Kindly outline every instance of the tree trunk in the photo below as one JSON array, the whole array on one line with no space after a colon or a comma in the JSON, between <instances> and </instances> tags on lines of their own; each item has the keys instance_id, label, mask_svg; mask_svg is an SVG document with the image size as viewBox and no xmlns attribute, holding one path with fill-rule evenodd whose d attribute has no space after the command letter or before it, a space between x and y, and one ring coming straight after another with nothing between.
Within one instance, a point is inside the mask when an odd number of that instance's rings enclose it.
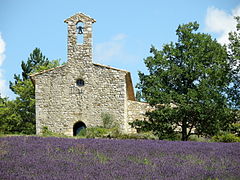
<instances>
[{"instance_id":1,"label":"tree trunk","mask_svg":"<svg viewBox=\"0 0 240 180\"><path fill-rule=\"evenodd\" d=\"M187 141L188 138L187 133L187 124L185 120L183 121L182 122L182 141Z\"/></svg>"}]
</instances>

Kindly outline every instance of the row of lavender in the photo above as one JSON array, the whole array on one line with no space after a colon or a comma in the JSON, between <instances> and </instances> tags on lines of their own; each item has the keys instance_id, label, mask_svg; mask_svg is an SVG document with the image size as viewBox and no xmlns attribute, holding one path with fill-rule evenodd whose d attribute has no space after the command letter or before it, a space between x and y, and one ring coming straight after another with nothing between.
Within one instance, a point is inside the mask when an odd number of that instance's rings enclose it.
<instances>
[{"instance_id":1,"label":"row of lavender","mask_svg":"<svg viewBox=\"0 0 240 180\"><path fill-rule=\"evenodd\" d=\"M192 179L240 179L240 143L212 143L190 142L175 142L151 140L120 140L98 139L75 139L57 138L51 137L47 138L39 137L20 137L8 137L0 138L0 179L35 179L39 180L44 179L96 179L100 180L117 179L169 179L183 180Z\"/></svg>"}]
</instances>

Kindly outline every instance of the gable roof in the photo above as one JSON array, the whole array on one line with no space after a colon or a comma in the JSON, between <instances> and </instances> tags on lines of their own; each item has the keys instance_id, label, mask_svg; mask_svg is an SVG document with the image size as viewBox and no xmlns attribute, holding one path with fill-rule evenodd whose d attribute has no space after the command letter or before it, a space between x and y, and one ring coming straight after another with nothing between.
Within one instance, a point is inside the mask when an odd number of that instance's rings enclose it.
<instances>
[{"instance_id":1,"label":"gable roof","mask_svg":"<svg viewBox=\"0 0 240 180\"><path fill-rule=\"evenodd\" d=\"M64 65L58 66L57 67L46 70L32 74L31 73L30 78L34 77L35 76L39 75L52 71L56 69L61 68L67 65L65 63ZM109 66L104 65L95 63L92 63L93 65L106 68L114 70L123 72L128 73L130 72L128 71L116 68Z\"/></svg>"},{"instance_id":2,"label":"gable roof","mask_svg":"<svg viewBox=\"0 0 240 180\"><path fill-rule=\"evenodd\" d=\"M86 15L83 13L76 13L76 14L70 17L63 21L66 23L70 22L74 22L76 24L79 22L89 22L89 21L93 23L97 21L96 20L87 15Z\"/></svg>"},{"instance_id":3,"label":"gable roof","mask_svg":"<svg viewBox=\"0 0 240 180\"><path fill-rule=\"evenodd\" d=\"M58 66L54 68L52 68L38 72L33 74L29 75L31 80L35 86L35 81L34 77L40 75L41 75L54 70L57 69L64 67L66 64L60 66Z\"/></svg>"},{"instance_id":4,"label":"gable roof","mask_svg":"<svg viewBox=\"0 0 240 180\"><path fill-rule=\"evenodd\" d=\"M99 67L101 67L114 70L116 71L120 71L125 73L126 88L128 99L128 100L132 100L135 101L135 98L133 86L131 77L131 73L130 72L125 70L119 69L112 67L100 64L94 63L92 64ZM60 66L46 70L32 74L31 73L30 78L34 85L35 85L35 76L41 75L57 69L62 68L65 66L66 66L66 64L61 66Z\"/></svg>"},{"instance_id":5,"label":"gable roof","mask_svg":"<svg viewBox=\"0 0 240 180\"><path fill-rule=\"evenodd\" d=\"M114 70L123 72L128 73L129 71L124 70L116 68L109 66L96 63L92 63L93 65L106 68Z\"/></svg>"}]
</instances>

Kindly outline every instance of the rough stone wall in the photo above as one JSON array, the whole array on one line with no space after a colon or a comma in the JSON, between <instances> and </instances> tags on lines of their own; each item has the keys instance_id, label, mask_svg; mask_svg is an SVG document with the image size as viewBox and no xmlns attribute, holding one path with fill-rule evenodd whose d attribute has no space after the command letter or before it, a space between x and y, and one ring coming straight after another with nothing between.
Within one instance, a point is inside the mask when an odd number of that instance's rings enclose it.
<instances>
[{"instance_id":1,"label":"rough stone wall","mask_svg":"<svg viewBox=\"0 0 240 180\"><path fill-rule=\"evenodd\" d=\"M67 65L64 66L45 73L35 77L36 95L37 134L39 134L44 126L47 126L51 131L61 133L68 135L73 135L73 126L76 122L81 121L85 123L87 127L103 125L102 119L101 117L102 113L108 113L113 115L114 120L118 122L123 130L125 129L124 124L125 116L124 118L126 95L126 87L125 78L126 72L109 69L105 67L94 65L83 70L81 67L73 69L72 67ZM85 86L80 87L76 85L76 79L83 79L85 83Z\"/></svg>"},{"instance_id":2,"label":"rough stone wall","mask_svg":"<svg viewBox=\"0 0 240 180\"><path fill-rule=\"evenodd\" d=\"M128 117L128 122L132 122L138 119L138 120L142 120L146 119L145 113L148 111L152 110L153 108L147 103L135 101L128 100L127 103L128 101L128 109L127 113ZM130 127L132 126L128 125L127 127L127 131L130 133L135 133L136 131L136 129Z\"/></svg>"}]
</instances>

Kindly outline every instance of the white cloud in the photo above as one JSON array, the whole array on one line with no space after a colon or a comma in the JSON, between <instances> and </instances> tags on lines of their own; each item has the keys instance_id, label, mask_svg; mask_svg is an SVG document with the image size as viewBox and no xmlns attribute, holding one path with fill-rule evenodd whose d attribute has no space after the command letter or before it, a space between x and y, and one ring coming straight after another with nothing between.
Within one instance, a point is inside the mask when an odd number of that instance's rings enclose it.
<instances>
[{"instance_id":1,"label":"white cloud","mask_svg":"<svg viewBox=\"0 0 240 180\"><path fill-rule=\"evenodd\" d=\"M4 55L5 49L5 43L1 35L1 32L0 34L0 66L1 66L5 58L5 53Z\"/></svg>"},{"instance_id":2,"label":"white cloud","mask_svg":"<svg viewBox=\"0 0 240 180\"><path fill-rule=\"evenodd\" d=\"M209 7L207 11L207 14L205 20L206 26L206 30L209 32L217 33L219 36L217 39L219 43L224 44L228 44L228 33L236 30L236 20L233 18L236 16L240 16L240 6L235 7L230 14L224 11L214 7Z\"/></svg>"},{"instance_id":3,"label":"white cloud","mask_svg":"<svg viewBox=\"0 0 240 180\"><path fill-rule=\"evenodd\" d=\"M127 36L125 34L119 33L121 34L118 34L115 36L113 38L114 41L120 41L126 39Z\"/></svg>"},{"instance_id":4,"label":"white cloud","mask_svg":"<svg viewBox=\"0 0 240 180\"><path fill-rule=\"evenodd\" d=\"M6 95L7 87L6 82L7 81L1 78L0 79L0 95L1 97L5 97ZM0 72L0 76L2 76L2 72Z\"/></svg>"},{"instance_id":5,"label":"white cloud","mask_svg":"<svg viewBox=\"0 0 240 180\"><path fill-rule=\"evenodd\" d=\"M5 59L5 50L6 44L2 37L1 32L0 34L0 95L2 96L6 96L7 87L6 82L6 81L3 76L3 69L2 71L1 67Z\"/></svg>"},{"instance_id":6,"label":"white cloud","mask_svg":"<svg viewBox=\"0 0 240 180\"><path fill-rule=\"evenodd\" d=\"M116 57L121 55L124 54L124 40L125 40L127 36L126 35L121 33L122 34L118 34L111 39L111 40L101 43L96 44L94 51L94 59L98 62L108 62L112 60Z\"/></svg>"}]
</instances>

